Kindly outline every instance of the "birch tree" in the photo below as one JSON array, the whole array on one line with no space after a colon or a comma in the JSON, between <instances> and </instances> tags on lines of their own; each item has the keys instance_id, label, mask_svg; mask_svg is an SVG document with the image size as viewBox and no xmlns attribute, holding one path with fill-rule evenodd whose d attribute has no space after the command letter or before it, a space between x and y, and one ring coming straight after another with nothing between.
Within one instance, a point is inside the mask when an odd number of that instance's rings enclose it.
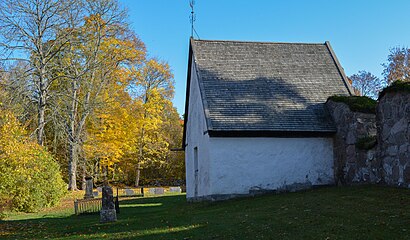
<instances>
[{"instance_id":1,"label":"birch tree","mask_svg":"<svg viewBox=\"0 0 410 240\"><path fill-rule=\"evenodd\" d=\"M61 57L59 60L59 66L67 66L62 73L63 76L61 86L63 85L62 100L57 107L62 120L67 135L68 153L68 158L69 190L77 190L77 166L79 159L79 152L83 145L82 137L84 133L86 123L88 118L98 104L101 104L99 96L109 84L116 79L117 70L128 64L138 64L145 56L145 48L141 41L130 32L123 20L125 16L125 12L119 8L116 1L100 0L90 0L85 2L85 10L87 14L84 24L77 30L65 52L61 52Z\"/></svg>"},{"instance_id":2,"label":"birch tree","mask_svg":"<svg viewBox=\"0 0 410 240\"><path fill-rule=\"evenodd\" d=\"M53 60L58 52L62 50L66 45L73 30L68 27L68 16L77 17L76 11L80 11L80 7L77 0L2 0L0 3L0 35L1 61L12 61L17 60L27 62L29 67L23 80L32 81L33 88L35 92L32 95L35 100L37 107L37 141L40 145L44 145L44 129L46 122L46 115L48 103L50 96L50 87L59 76L51 77L50 72L54 71L56 67Z\"/></svg>"}]
</instances>

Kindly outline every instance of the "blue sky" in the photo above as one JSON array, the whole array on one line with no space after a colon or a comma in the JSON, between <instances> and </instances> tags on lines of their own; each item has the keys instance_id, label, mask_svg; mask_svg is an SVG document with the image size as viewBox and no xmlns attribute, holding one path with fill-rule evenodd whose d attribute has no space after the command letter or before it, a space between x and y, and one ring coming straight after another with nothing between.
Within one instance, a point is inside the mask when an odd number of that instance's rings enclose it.
<instances>
[{"instance_id":1,"label":"blue sky","mask_svg":"<svg viewBox=\"0 0 410 240\"><path fill-rule=\"evenodd\" d=\"M270 0L195 0L196 21L195 26L201 39L264 41L281 42L330 42L348 76L362 70L366 70L381 78L383 69L381 64L385 62L390 48L398 46L408 47L410 40L409 16L410 6L410 1L406 0L286 0L280 1ZM188 46L190 34L190 9L188 0L119 0L129 11L129 21L132 27L146 45L150 56L156 57L169 63L173 71L176 83L174 103L181 115L184 111L186 78L187 70Z\"/></svg>"}]
</instances>

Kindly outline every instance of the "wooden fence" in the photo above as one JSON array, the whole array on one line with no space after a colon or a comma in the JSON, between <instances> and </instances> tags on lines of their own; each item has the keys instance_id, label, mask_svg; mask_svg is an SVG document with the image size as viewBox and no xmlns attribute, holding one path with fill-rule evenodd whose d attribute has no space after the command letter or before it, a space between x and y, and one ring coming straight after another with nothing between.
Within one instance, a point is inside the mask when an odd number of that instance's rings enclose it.
<instances>
[{"instance_id":1,"label":"wooden fence","mask_svg":"<svg viewBox=\"0 0 410 240\"><path fill-rule=\"evenodd\" d=\"M90 199L75 199L74 202L74 210L76 215L91 213L99 213L102 207L102 198L92 198ZM114 197L114 201L116 212L119 213L119 197L123 198L126 197L143 197L144 195L144 188L142 187L140 188L133 189L129 188L123 188L125 189L117 188L116 191L116 197Z\"/></svg>"},{"instance_id":2,"label":"wooden fence","mask_svg":"<svg viewBox=\"0 0 410 240\"><path fill-rule=\"evenodd\" d=\"M88 213L96 213L100 211L102 207L102 199L100 198L94 198L90 199L76 199L74 202L74 206L75 214L78 215Z\"/></svg>"}]
</instances>

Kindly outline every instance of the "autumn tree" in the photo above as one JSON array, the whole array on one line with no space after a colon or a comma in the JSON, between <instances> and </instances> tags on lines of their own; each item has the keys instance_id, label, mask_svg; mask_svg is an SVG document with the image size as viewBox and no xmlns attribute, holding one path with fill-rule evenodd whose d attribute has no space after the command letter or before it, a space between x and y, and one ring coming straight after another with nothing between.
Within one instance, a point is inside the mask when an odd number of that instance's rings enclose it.
<instances>
[{"instance_id":1,"label":"autumn tree","mask_svg":"<svg viewBox=\"0 0 410 240\"><path fill-rule=\"evenodd\" d=\"M181 151L183 127L183 122L174 106L171 104L165 104L162 113L162 123L160 127L160 131L163 138L168 144L168 149L161 154L163 154L159 161L155 161L147 165L143 170L143 179L147 180L154 179L161 179L166 181L183 180L185 179L185 168L184 153L185 152Z\"/></svg>"},{"instance_id":2,"label":"autumn tree","mask_svg":"<svg viewBox=\"0 0 410 240\"><path fill-rule=\"evenodd\" d=\"M169 149L169 144L165 139L160 130L164 120L163 117L163 112L167 105L171 104L170 99L172 99L174 90L173 81L173 76L167 63L161 62L155 59L148 59L144 64L135 74L133 89L136 96L142 103L143 110L140 117L138 143L137 142L138 153L138 157L136 160L136 169L135 186L139 186L141 168L152 163L164 161L166 154Z\"/></svg>"},{"instance_id":3,"label":"autumn tree","mask_svg":"<svg viewBox=\"0 0 410 240\"><path fill-rule=\"evenodd\" d=\"M366 96L375 99L378 97L378 94L385 85L383 81L369 72L365 71L359 71L358 73L351 76L348 78L352 81L352 85L355 90L358 90L361 96Z\"/></svg>"},{"instance_id":4,"label":"autumn tree","mask_svg":"<svg viewBox=\"0 0 410 240\"><path fill-rule=\"evenodd\" d=\"M48 149L64 168L70 190L77 190L77 178L80 173L83 178L93 170L85 167L98 163L100 167L108 168L111 173L134 171L137 176L133 177L137 186L140 178L140 169L164 170L171 157L169 150L174 146L180 130L179 117L171 102L173 95L173 78L169 65L156 59L147 59L145 46L128 27L126 21L126 13L119 5L117 0L5 0L0 2L0 40L1 78L0 85L7 95L7 101L3 101L18 122L22 124L25 138L34 136L39 144L45 146L41 151ZM29 161L37 162L36 158Z\"/></svg>"},{"instance_id":5,"label":"autumn tree","mask_svg":"<svg viewBox=\"0 0 410 240\"><path fill-rule=\"evenodd\" d=\"M409 78L410 80L410 49L403 47L397 47L390 49L390 52L388 56L387 63L383 64L384 68L383 74L388 84L390 84L395 81L399 80L404 81L408 81Z\"/></svg>"},{"instance_id":6,"label":"autumn tree","mask_svg":"<svg viewBox=\"0 0 410 240\"><path fill-rule=\"evenodd\" d=\"M20 81L30 81L34 92L32 95L36 102L37 108L37 141L40 145L44 145L44 130L46 122L46 110L50 93L49 89L58 76L51 77L50 74L56 67L53 60L58 52L63 49L72 33L72 29L68 27L68 23L79 15L75 13L81 9L77 1L73 0L46 0L42 1L34 0L2 0L0 3L0 37L1 61L13 61L15 60L27 62L28 68L24 75L20 76Z\"/></svg>"},{"instance_id":7,"label":"autumn tree","mask_svg":"<svg viewBox=\"0 0 410 240\"><path fill-rule=\"evenodd\" d=\"M115 173L119 170L118 165L119 161L124 161L125 155L131 155L134 151L135 139L137 128L137 116L140 109L140 105L136 105L134 100L130 96L127 91L127 71L123 68L122 73L118 73L118 82L112 82L101 95L101 103L90 116L87 122L87 128L84 148L86 155L91 167L90 172L94 172L97 178L100 172L104 172L106 178L110 172L113 180L115 177Z\"/></svg>"},{"instance_id":8,"label":"autumn tree","mask_svg":"<svg viewBox=\"0 0 410 240\"><path fill-rule=\"evenodd\" d=\"M126 65L137 64L145 57L145 49L143 43L128 30L125 23L122 22L125 13L119 8L116 1L107 1L103 0L93 1L89 0L86 6L88 16L84 18L85 22L81 28L77 29L76 34L59 57L58 62L63 72L56 72L62 75L60 86L64 87L60 92L61 99L56 108L61 118L67 136L68 150L68 159L69 189L73 190L77 189L77 164L79 160L79 152L82 148L82 136L83 136L87 119L93 111L99 104L103 104L99 97L110 84L117 79L121 69L125 68Z\"/></svg>"}]
</instances>

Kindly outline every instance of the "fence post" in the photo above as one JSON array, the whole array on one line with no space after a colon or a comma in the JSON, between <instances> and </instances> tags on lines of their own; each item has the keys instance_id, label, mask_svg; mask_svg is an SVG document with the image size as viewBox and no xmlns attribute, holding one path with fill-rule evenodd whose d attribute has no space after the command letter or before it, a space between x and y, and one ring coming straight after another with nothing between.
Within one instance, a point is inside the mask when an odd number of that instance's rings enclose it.
<instances>
[{"instance_id":1,"label":"fence post","mask_svg":"<svg viewBox=\"0 0 410 240\"><path fill-rule=\"evenodd\" d=\"M78 202L76 198L74 201L74 205L75 215L78 215Z\"/></svg>"},{"instance_id":2,"label":"fence post","mask_svg":"<svg viewBox=\"0 0 410 240\"><path fill-rule=\"evenodd\" d=\"M143 198L144 196L144 187L141 187L141 192Z\"/></svg>"},{"instance_id":3,"label":"fence post","mask_svg":"<svg viewBox=\"0 0 410 240\"><path fill-rule=\"evenodd\" d=\"M117 196L114 201L115 201L115 209L117 214L121 213L120 212L119 204L119 200L118 196Z\"/></svg>"}]
</instances>

